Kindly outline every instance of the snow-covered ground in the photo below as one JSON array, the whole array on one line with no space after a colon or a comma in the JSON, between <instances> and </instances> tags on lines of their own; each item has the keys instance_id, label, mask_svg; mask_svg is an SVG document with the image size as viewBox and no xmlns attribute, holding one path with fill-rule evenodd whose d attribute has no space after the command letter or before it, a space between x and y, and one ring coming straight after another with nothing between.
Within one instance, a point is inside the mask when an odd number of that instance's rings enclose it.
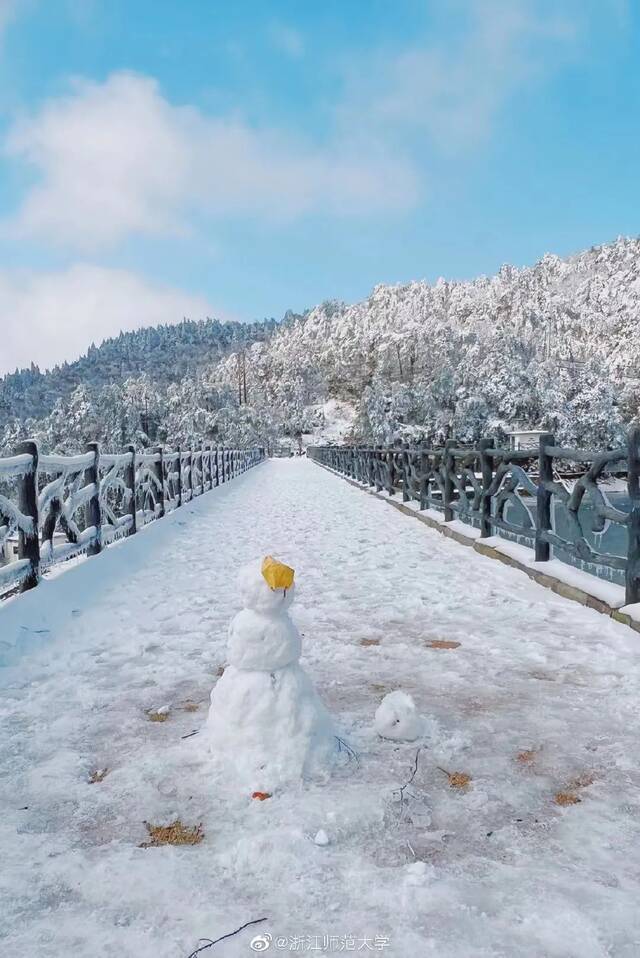
<instances>
[{"instance_id":1,"label":"snow-covered ground","mask_svg":"<svg viewBox=\"0 0 640 958\"><path fill-rule=\"evenodd\" d=\"M254 954L248 942L256 935L273 935L267 954L355 951L401 957L631 958L640 954L640 796L639 753L640 649L638 635L604 616L558 597L517 572L460 546L305 460L271 461L179 511L130 541L66 573L11 608L33 618L33 604L39 601L43 641L6 672L1 697L2 784L0 936L6 936L1 954L59 958L187 958L202 938L215 939L254 919L268 918L202 953L229 958ZM292 613L304 636L304 666L358 758L339 767L330 783L276 794L266 801L228 797L203 755L197 731L205 721L209 693L225 660L226 624L239 607L234 580L238 565L268 552L295 566L298 593ZM384 694L398 687L410 692L426 720L426 738L410 745L377 738L373 715ZM149 838L144 823L167 824L178 818L186 825L202 825L204 841L191 847L139 847ZM446 772L472 776L465 788L452 787ZM102 781L87 781L98 769L109 769Z\"/></svg>"}]
</instances>

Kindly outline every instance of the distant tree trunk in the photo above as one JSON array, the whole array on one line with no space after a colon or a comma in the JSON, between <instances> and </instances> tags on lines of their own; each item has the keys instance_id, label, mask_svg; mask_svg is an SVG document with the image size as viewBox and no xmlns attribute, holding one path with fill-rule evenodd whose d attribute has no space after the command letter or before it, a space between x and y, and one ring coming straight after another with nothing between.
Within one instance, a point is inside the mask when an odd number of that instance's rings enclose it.
<instances>
[{"instance_id":1,"label":"distant tree trunk","mask_svg":"<svg viewBox=\"0 0 640 958\"><path fill-rule=\"evenodd\" d=\"M237 369L238 391L238 396L239 406L246 405L247 403L247 391L246 368L246 355L244 349L237 353Z\"/></svg>"},{"instance_id":2,"label":"distant tree trunk","mask_svg":"<svg viewBox=\"0 0 640 958\"><path fill-rule=\"evenodd\" d=\"M246 363L246 356L243 351L243 360L242 371L243 379L244 401L245 405L248 404L247 393L247 386Z\"/></svg>"},{"instance_id":3,"label":"distant tree trunk","mask_svg":"<svg viewBox=\"0 0 640 958\"><path fill-rule=\"evenodd\" d=\"M414 372L414 368L416 363L417 357L417 346L415 340L411 344L409 352L409 382L413 384Z\"/></svg>"}]
</instances>

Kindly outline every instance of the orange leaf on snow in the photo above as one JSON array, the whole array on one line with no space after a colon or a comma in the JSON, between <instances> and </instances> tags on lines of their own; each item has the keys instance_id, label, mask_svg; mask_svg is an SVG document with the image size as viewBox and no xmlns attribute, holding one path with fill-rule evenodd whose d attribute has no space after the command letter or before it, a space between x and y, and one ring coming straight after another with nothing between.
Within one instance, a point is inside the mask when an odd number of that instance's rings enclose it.
<instances>
[{"instance_id":1,"label":"orange leaf on snow","mask_svg":"<svg viewBox=\"0 0 640 958\"><path fill-rule=\"evenodd\" d=\"M465 773L459 772L449 772L438 766L438 770L442 771L448 778L449 787L462 790L467 788L467 787L472 780L471 776Z\"/></svg>"},{"instance_id":2,"label":"orange leaf on snow","mask_svg":"<svg viewBox=\"0 0 640 958\"><path fill-rule=\"evenodd\" d=\"M462 789L467 787L471 781L471 776L465 773L455 772L449 774L449 784L451 788Z\"/></svg>"},{"instance_id":3,"label":"orange leaf on snow","mask_svg":"<svg viewBox=\"0 0 640 958\"><path fill-rule=\"evenodd\" d=\"M581 800L577 795L566 792L558 792L554 797L554 803L560 806L567 806L577 804L581 802Z\"/></svg>"}]
</instances>

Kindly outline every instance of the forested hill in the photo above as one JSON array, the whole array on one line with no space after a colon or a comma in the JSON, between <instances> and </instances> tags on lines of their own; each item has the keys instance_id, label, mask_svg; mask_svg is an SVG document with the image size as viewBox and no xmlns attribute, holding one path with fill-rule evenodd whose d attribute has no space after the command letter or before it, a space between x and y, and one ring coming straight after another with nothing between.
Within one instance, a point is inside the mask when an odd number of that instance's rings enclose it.
<instances>
[{"instance_id":1,"label":"forested hill","mask_svg":"<svg viewBox=\"0 0 640 958\"><path fill-rule=\"evenodd\" d=\"M275 396L277 383L286 383L298 412L321 395L351 401L355 408L354 437L386 442L394 438L440 441L450 435L467 442L488 434L500 437L516 421L553 430L566 443L603 445L619 440L624 428L640 414L640 239L621 239L566 258L548 254L530 268L502 267L495 276L466 281L415 282L402 285L376 287L365 301L352 305L332 304L315 307L301 321L275 332L265 347L255 346L252 352L253 377L257 384L269 383Z\"/></svg>"},{"instance_id":2,"label":"forested hill","mask_svg":"<svg viewBox=\"0 0 640 958\"><path fill-rule=\"evenodd\" d=\"M377 286L366 300L352 305L329 301L299 316L288 314L283 322L252 325L186 323L124 335L93 349L81 360L42 376L29 372L4 379L5 425L0 418L0 452L10 450L21 437L33 436L49 449L72 451L91 438L112 449L132 441L144 446L151 442L186 443L203 437L219 443L279 443L305 432L379 442L401 439L441 442L449 435L468 442L487 434L499 438L516 422L554 431L562 443L597 447L619 441L626 427L640 415L640 239L621 239L565 259L549 254L527 269L504 266L495 276L466 281L414 282L398 286Z\"/></svg>"},{"instance_id":3,"label":"forested hill","mask_svg":"<svg viewBox=\"0 0 640 958\"><path fill-rule=\"evenodd\" d=\"M76 388L82 385L94 390L146 374L160 387L197 374L236 350L268 337L276 325L274 320L252 323L222 322L212 319L194 321L186 319L177 324L152 327L121 333L97 346L92 344L85 355L76 361L60 365L43 373L35 365L0 378L0 433L10 419L40 418L49 414L57 401L68 399Z\"/></svg>"}]
</instances>

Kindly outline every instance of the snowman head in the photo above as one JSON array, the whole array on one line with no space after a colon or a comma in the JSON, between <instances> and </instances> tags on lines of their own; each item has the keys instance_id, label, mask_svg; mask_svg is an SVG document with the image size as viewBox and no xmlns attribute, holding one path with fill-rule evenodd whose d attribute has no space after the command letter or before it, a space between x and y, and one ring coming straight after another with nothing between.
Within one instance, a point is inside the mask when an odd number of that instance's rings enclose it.
<instances>
[{"instance_id":1,"label":"snowman head","mask_svg":"<svg viewBox=\"0 0 640 958\"><path fill-rule=\"evenodd\" d=\"M244 607L262 614L276 614L289 608L293 601L295 588L293 580L293 570L269 556L263 559L255 560L241 569L238 579L239 592Z\"/></svg>"}]
</instances>

